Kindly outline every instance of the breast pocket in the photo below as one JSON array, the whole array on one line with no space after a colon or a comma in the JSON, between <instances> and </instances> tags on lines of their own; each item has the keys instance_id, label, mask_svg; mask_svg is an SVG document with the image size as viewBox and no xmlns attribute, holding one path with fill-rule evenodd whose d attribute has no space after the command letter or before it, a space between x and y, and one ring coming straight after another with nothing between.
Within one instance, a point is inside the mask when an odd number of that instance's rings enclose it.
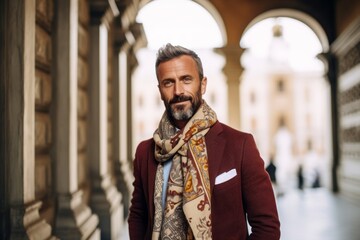
<instances>
[{"instance_id":1,"label":"breast pocket","mask_svg":"<svg viewBox=\"0 0 360 240\"><path fill-rule=\"evenodd\" d=\"M222 195L222 197L227 197L227 193L228 191L230 197L231 195L233 199L236 200L238 199L232 194L239 193L240 195L240 187L241 189L240 183L240 179L239 175L237 175L233 177L224 182L214 185L214 189L213 194L216 196L221 193ZM223 195L224 194L226 195Z\"/></svg>"},{"instance_id":2,"label":"breast pocket","mask_svg":"<svg viewBox=\"0 0 360 240\"><path fill-rule=\"evenodd\" d=\"M241 229L243 225L243 218L244 218L242 202L241 193L241 180L239 175L238 175L220 184L215 185L213 190L212 203L212 220L214 231L216 228L216 232L221 232L225 234L229 233L234 233L234 231L246 231L245 229ZM226 239L232 239L230 235L229 238L223 238ZM236 233L235 236L239 236Z\"/></svg>"}]
</instances>

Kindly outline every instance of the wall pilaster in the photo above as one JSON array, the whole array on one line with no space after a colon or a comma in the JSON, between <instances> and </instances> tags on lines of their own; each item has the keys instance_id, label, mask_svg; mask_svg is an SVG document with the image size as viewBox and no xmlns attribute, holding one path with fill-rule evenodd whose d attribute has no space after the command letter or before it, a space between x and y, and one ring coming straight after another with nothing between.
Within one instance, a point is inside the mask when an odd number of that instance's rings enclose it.
<instances>
[{"instance_id":1,"label":"wall pilaster","mask_svg":"<svg viewBox=\"0 0 360 240\"><path fill-rule=\"evenodd\" d=\"M114 82L113 95L114 99L113 108L113 117L114 123L113 142L114 146L113 150L114 164L115 168L114 173L116 177L116 185L123 197L122 199L122 203L124 207L124 221L127 217L130 204L130 195L132 191L132 183L133 179L132 174L132 169L127 158L128 154L128 150L127 147L129 143L127 140L128 133L131 129L127 128L128 124L127 118L128 112L128 94L127 87L129 83L127 79L128 68L127 55L128 43L121 25L120 19L115 26L115 34L114 61L114 72Z\"/></svg>"},{"instance_id":2,"label":"wall pilaster","mask_svg":"<svg viewBox=\"0 0 360 240\"><path fill-rule=\"evenodd\" d=\"M111 172L109 172L108 151L108 81L108 64L113 64L108 61L108 42L110 24L118 14L118 10L114 1L90 1L90 36L91 40L90 47L90 71L89 96L90 100L89 123L89 136L91 140L88 146L88 152L90 168L91 186L90 206L100 218L101 239L118 239L121 233L121 227L123 220L123 206L121 205L122 197L113 182L113 177Z\"/></svg>"},{"instance_id":3,"label":"wall pilaster","mask_svg":"<svg viewBox=\"0 0 360 240\"><path fill-rule=\"evenodd\" d=\"M338 175L339 181L339 191L344 195L358 202L360 201L360 113L360 106L359 102L360 90L360 20L359 16L336 40L331 46L331 52L336 56L337 70L337 96L336 98L338 110L338 116L339 122L338 127L339 135L332 138L339 139L337 149L339 149Z\"/></svg>"},{"instance_id":4,"label":"wall pilaster","mask_svg":"<svg viewBox=\"0 0 360 240\"><path fill-rule=\"evenodd\" d=\"M77 78L78 72L78 0L63 0L57 2L57 10L56 45L55 49L57 58L55 66L55 71L56 107L54 120L56 124L55 135L56 149L55 153L56 173L57 211L55 229L56 235L63 239L100 239L100 231L98 228L99 220L97 215L93 214L89 206L84 202L83 193L78 187L78 144L77 140L78 126L77 108L78 90Z\"/></svg>"},{"instance_id":5,"label":"wall pilaster","mask_svg":"<svg viewBox=\"0 0 360 240\"><path fill-rule=\"evenodd\" d=\"M7 180L8 176L6 155L7 133L7 122L6 117L8 106L6 105L7 101L6 96L7 91L6 89L7 85L6 76L6 61L7 57L6 52L6 37L1 37L0 40L0 112L6 113L0 115L0 130L3 134L0 134L0 160L0 180L0 196L6 196L8 191L8 187ZM8 223L9 215L9 199L5 197L0 197L0 239L7 239L9 234L9 221ZM7 18L6 13L7 13L5 1L0 1L0 35L4 36L3 33L7 32Z\"/></svg>"},{"instance_id":6,"label":"wall pilaster","mask_svg":"<svg viewBox=\"0 0 360 240\"><path fill-rule=\"evenodd\" d=\"M35 138L34 134L35 130L35 113L34 109L35 97L35 28L36 0L31 0L27 1L15 0L13 1L7 1L5 5L6 11L6 25L5 47L3 52L5 68L1 68L6 71L3 76L7 91L5 98L6 105L5 134L6 139L5 150L5 159L0 161L5 161L5 166L8 172L7 184L5 196L10 209L9 215L10 219L9 232L9 239L54 239L51 226L40 216L40 209L43 202L35 200Z\"/></svg>"}]
</instances>

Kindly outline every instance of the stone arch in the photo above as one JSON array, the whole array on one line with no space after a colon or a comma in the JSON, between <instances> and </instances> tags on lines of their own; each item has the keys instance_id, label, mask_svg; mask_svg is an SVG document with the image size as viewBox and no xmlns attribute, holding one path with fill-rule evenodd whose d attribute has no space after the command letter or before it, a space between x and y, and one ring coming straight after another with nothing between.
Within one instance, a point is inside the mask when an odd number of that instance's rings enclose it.
<instances>
[{"instance_id":1,"label":"stone arch","mask_svg":"<svg viewBox=\"0 0 360 240\"><path fill-rule=\"evenodd\" d=\"M291 9L282 8L280 9L276 9L265 12L254 18L248 25L243 32L242 36L254 25L264 19L274 17L287 17L295 19L301 21L314 31L320 42L323 49L323 52L327 52L329 49L329 42L326 33L323 28L316 19L315 19L311 16L303 12L297 10Z\"/></svg>"},{"instance_id":2,"label":"stone arch","mask_svg":"<svg viewBox=\"0 0 360 240\"><path fill-rule=\"evenodd\" d=\"M198 5L206 10L214 20L218 27L222 40L222 46L225 46L227 43L227 34L225 25L223 20L220 14L216 8L214 7L212 3L206 0L193 0L194 3L198 4ZM138 12L146 5L155 0L142 0L139 4Z\"/></svg>"},{"instance_id":3,"label":"stone arch","mask_svg":"<svg viewBox=\"0 0 360 240\"><path fill-rule=\"evenodd\" d=\"M324 53L329 52L329 41L326 32L320 23L312 16L306 13L293 9L281 8L267 11L260 14L251 20L246 27L243 32L239 40L239 44L247 32L258 23L264 20L271 18L275 18L279 17L290 18L298 21L304 24L315 34L317 39L320 44L321 49L318 49ZM331 131L331 122L330 115L331 101L330 90L328 93L323 95L321 101L328 103L327 108L323 116L326 121L325 131ZM326 164L331 166L331 156L332 152L331 145L331 141L325 141L324 145L326 149L326 153L322 157L327 157ZM324 182L326 186L330 186L331 178L331 172L326 170L326 172L323 176L325 180ZM304 142L307 142L302 139L301 141L302 143L298 145L299 152L303 151L302 147ZM268 145L269 155L272 156L273 152L271 145ZM320 79L326 84L329 83L324 79ZM328 88L323 86L323 90L329 90ZM273 131L270 128L270 134L271 136ZM326 71L325 67L322 71ZM295 126L291 127L295 129Z\"/></svg>"},{"instance_id":4,"label":"stone arch","mask_svg":"<svg viewBox=\"0 0 360 240\"><path fill-rule=\"evenodd\" d=\"M227 43L227 37L226 28L223 20L217 9L208 1L206 0L193 0L200 5L209 12L212 17L213 17L215 21L218 25L223 41L223 45L224 47Z\"/></svg>"}]
</instances>

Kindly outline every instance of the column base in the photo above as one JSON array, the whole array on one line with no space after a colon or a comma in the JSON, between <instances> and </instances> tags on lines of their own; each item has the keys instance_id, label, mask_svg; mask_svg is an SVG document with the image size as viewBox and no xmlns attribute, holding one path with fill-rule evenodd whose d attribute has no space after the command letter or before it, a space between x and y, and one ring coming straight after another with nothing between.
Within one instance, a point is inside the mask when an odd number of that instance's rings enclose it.
<instances>
[{"instance_id":1,"label":"column base","mask_svg":"<svg viewBox=\"0 0 360 240\"><path fill-rule=\"evenodd\" d=\"M118 192L116 187L112 182L110 176L106 176L101 181L98 177L97 180L93 180L93 187L91 196L90 201L90 205L94 212L99 216L100 222L99 226L101 230L101 239L119 239L121 232L121 227L124 223L123 218L123 206L121 205L121 201L122 195Z\"/></svg>"},{"instance_id":2,"label":"column base","mask_svg":"<svg viewBox=\"0 0 360 240\"><path fill-rule=\"evenodd\" d=\"M37 239L42 240L49 239L53 240L58 238L52 236L52 229L50 225L46 221L40 217L39 210L42 206L42 202L37 201L27 205L11 208L11 226L10 240L20 239L18 240L25 239Z\"/></svg>"},{"instance_id":3,"label":"column base","mask_svg":"<svg viewBox=\"0 0 360 240\"><path fill-rule=\"evenodd\" d=\"M133 178L132 171L128 163L123 161L116 161L115 163L115 167L116 185L118 189L122 195L122 203L124 207L124 212L123 219L127 219L129 212L129 211L131 196L133 190L132 181L133 183Z\"/></svg>"},{"instance_id":4,"label":"column base","mask_svg":"<svg viewBox=\"0 0 360 240\"><path fill-rule=\"evenodd\" d=\"M98 227L99 221L98 216L92 213L91 209L87 205L82 202L82 191L79 191L71 195L72 194L59 195L58 200L58 212L56 221L55 232L57 236L61 239L100 239L100 231Z\"/></svg>"}]
</instances>

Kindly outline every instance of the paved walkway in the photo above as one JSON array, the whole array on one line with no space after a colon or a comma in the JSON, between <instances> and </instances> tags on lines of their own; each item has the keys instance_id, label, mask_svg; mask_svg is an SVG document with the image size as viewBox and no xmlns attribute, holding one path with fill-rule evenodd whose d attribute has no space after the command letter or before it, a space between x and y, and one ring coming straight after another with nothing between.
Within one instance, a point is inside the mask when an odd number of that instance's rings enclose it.
<instances>
[{"instance_id":1,"label":"paved walkway","mask_svg":"<svg viewBox=\"0 0 360 240\"><path fill-rule=\"evenodd\" d=\"M278 198L277 202L281 226L281 240L360 240L360 203L356 204L346 199L340 195L335 195L322 187L317 189L306 189L303 191L293 190ZM127 229L119 240L129 240Z\"/></svg>"},{"instance_id":2,"label":"paved walkway","mask_svg":"<svg viewBox=\"0 0 360 240\"><path fill-rule=\"evenodd\" d=\"M294 190L277 199L279 215L281 223L281 229L282 235L281 240L360 240L360 203L356 204L346 199L340 195L335 195L325 189L320 188L318 189Z\"/></svg>"},{"instance_id":3,"label":"paved walkway","mask_svg":"<svg viewBox=\"0 0 360 240\"><path fill-rule=\"evenodd\" d=\"M129 240L128 223L127 225L127 222L125 228L124 226L124 231L118 240Z\"/></svg>"}]
</instances>

